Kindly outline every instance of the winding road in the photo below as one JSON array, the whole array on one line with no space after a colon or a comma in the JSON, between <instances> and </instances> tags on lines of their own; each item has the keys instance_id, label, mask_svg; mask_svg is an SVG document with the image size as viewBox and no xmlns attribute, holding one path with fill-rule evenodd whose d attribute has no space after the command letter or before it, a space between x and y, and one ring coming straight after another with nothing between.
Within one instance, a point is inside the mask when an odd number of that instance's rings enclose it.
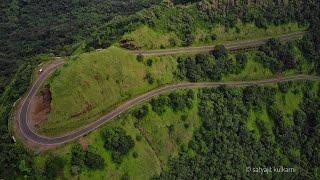
<instances>
[{"instance_id":1,"label":"winding road","mask_svg":"<svg viewBox=\"0 0 320 180\"><path fill-rule=\"evenodd\" d=\"M22 103L20 108L18 111L18 125L22 136L27 139L42 146L46 146L57 145L65 143L87 134L92 131L96 129L107 122L136 105L140 104L147 101L156 96L173 91L178 89L193 88L211 88L218 87L223 85L229 87L242 87L255 85L270 84L280 82L294 81L299 80L303 80L320 81L320 77L308 75L296 75L292 76L275 78L253 81L225 82L204 82L196 83L184 82L176 84L168 85L148 92L125 102L112 111L97 120L82 128L65 135L57 137L48 137L37 134L29 124L30 119L29 112L30 103L32 99L36 94L38 90L47 77L55 70L65 62L62 61L57 61L44 70L32 86L26 97ZM265 42L265 40L253 40L249 42L251 42L254 44L261 44L261 42ZM234 45L238 47L243 47L248 45L246 43L242 46L240 42L238 46L235 42ZM229 49L233 47L230 46Z\"/></svg>"}]
</instances>

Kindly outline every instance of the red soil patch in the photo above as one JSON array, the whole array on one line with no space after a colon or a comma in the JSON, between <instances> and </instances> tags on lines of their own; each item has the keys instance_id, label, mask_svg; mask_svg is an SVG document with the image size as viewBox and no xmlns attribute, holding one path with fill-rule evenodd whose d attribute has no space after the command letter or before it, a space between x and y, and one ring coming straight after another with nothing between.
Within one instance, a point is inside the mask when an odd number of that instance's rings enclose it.
<instances>
[{"instance_id":1,"label":"red soil patch","mask_svg":"<svg viewBox=\"0 0 320 180\"><path fill-rule=\"evenodd\" d=\"M45 87L44 89L40 91L40 95L36 95L31 101L30 111L30 115L31 119L30 123L35 129L39 128L40 124L47 120L48 115L51 109L51 105L50 107L51 101L52 100L51 93L49 87Z\"/></svg>"},{"instance_id":2,"label":"red soil patch","mask_svg":"<svg viewBox=\"0 0 320 180\"><path fill-rule=\"evenodd\" d=\"M82 136L79 140L80 145L82 146L83 150L87 151L88 150L89 142L87 141L88 140L83 137Z\"/></svg>"}]
</instances>

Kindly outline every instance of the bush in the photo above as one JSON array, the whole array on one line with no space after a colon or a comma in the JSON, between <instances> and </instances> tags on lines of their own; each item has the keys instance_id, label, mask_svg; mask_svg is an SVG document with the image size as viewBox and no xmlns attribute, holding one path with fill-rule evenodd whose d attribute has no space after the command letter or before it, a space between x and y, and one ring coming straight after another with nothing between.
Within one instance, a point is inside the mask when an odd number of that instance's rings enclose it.
<instances>
[{"instance_id":1,"label":"bush","mask_svg":"<svg viewBox=\"0 0 320 180\"><path fill-rule=\"evenodd\" d=\"M147 105L143 105L140 109L135 110L133 113L134 117L135 117L140 120L144 118L148 113L149 109Z\"/></svg>"},{"instance_id":2,"label":"bush","mask_svg":"<svg viewBox=\"0 0 320 180\"><path fill-rule=\"evenodd\" d=\"M138 54L136 58L138 62L142 62L144 58L145 57L141 54Z\"/></svg>"},{"instance_id":3,"label":"bush","mask_svg":"<svg viewBox=\"0 0 320 180\"><path fill-rule=\"evenodd\" d=\"M105 162L103 158L99 155L95 153L91 152L87 152L86 155L85 163L89 168L94 169L103 169L105 165Z\"/></svg>"},{"instance_id":4,"label":"bush","mask_svg":"<svg viewBox=\"0 0 320 180\"><path fill-rule=\"evenodd\" d=\"M152 59L148 59L147 61L147 65L151 67L153 64L153 60Z\"/></svg>"},{"instance_id":5,"label":"bush","mask_svg":"<svg viewBox=\"0 0 320 180\"><path fill-rule=\"evenodd\" d=\"M151 73L149 72L147 72L145 76L145 80L146 78L149 84L153 84L154 83L154 79Z\"/></svg>"},{"instance_id":6,"label":"bush","mask_svg":"<svg viewBox=\"0 0 320 180\"><path fill-rule=\"evenodd\" d=\"M142 139L142 137L139 133L136 137L137 142L138 141L141 141Z\"/></svg>"},{"instance_id":7,"label":"bush","mask_svg":"<svg viewBox=\"0 0 320 180\"><path fill-rule=\"evenodd\" d=\"M137 152L133 152L133 156L134 158L138 158L138 153Z\"/></svg>"}]
</instances>

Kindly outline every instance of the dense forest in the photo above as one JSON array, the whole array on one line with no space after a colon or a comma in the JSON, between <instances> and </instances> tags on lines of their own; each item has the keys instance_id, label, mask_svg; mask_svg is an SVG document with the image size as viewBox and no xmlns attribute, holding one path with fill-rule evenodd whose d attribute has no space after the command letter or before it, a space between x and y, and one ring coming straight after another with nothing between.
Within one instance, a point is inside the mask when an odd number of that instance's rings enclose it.
<instances>
[{"instance_id":1,"label":"dense forest","mask_svg":"<svg viewBox=\"0 0 320 180\"><path fill-rule=\"evenodd\" d=\"M219 177L223 179L237 178L236 179L250 178L254 179L263 177L267 179L290 178L296 177L296 173L248 173L246 167L282 167L295 168L300 178L307 179L319 179L319 152L320 128L319 130L320 88L316 93L311 93L312 83L307 82L303 82L303 99L299 109L295 110L293 117L294 125L289 125L285 120L285 114L275 106L275 96L277 89L273 87L248 87L244 89L230 89L223 87L216 89L203 89L199 96L201 100L199 107L200 115L203 121L202 126L196 131L193 139L185 149L180 153L178 157L172 159L169 164L169 170L162 173L159 179L191 179L195 178L204 179L210 179L214 177ZM258 138L255 134L247 129L246 125L249 111L253 109L259 111L265 106L269 116L274 123L274 127L271 131L266 127L266 123L258 119L256 121L260 134ZM287 84L288 91L293 87Z\"/></svg>"},{"instance_id":2,"label":"dense forest","mask_svg":"<svg viewBox=\"0 0 320 180\"><path fill-rule=\"evenodd\" d=\"M210 24L222 24L230 28L234 27L237 20L253 23L260 28L266 28L267 23L277 25L288 22L310 23L310 32L298 44L304 56L313 66L313 72L320 74L320 19L320 4L318 0L258 1L228 1L208 0L198 1L176 0L172 1L148 0L126 0L122 1L112 0L103 1L97 0L48 1L22 0L5 0L0 3L0 139L0 178L16 179L24 177L55 178L63 171L64 160L53 154L45 163L46 174L38 174L33 165L34 154L29 152L20 144L14 144L7 126L13 104L28 89L33 70L44 59L38 54L45 54L49 56L68 56L80 47L84 51L90 51L99 48L106 48L116 41L126 32L132 31L140 24L146 24L151 27L166 32L176 31L185 47L193 43L195 23L199 18ZM283 124L284 113L273 107L275 89L271 88L252 87L245 89L229 89L222 87L218 89L205 89L199 96L201 100L199 107L203 124L189 144L189 148L170 161L169 168L160 175L160 179L186 178L191 179L196 177L206 179L215 176L223 178L236 177L248 177L245 171L246 166L264 166L280 165L294 167L300 170L298 175L304 178L319 178L319 155L319 128L320 90L315 95L308 91L310 84L306 83L303 93L303 102L294 114L294 125L290 126ZM232 61L222 45L209 55L199 55L194 58L182 58L179 62L180 76L191 81L220 80L222 75L237 73L242 70L247 61L245 54L240 54ZM300 68L292 55L292 45L282 44L276 40L272 40L259 50L259 61L275 73ZM264 124L257 120L261 136L258 140L244 125L250 109L258 109L263 105L267 106L268 113L276 125L272 132L265 131ZM96 170L105 166L103 159L95 152L84 152L75 146L71 154L81 158L73 161L73 173L78 174L85 165ZM166 104L178 109L190 106L188 97L174 94L169 97L161 97L150 102L154 111L160 114L165 110L159 104ZM128 143L121 152L116 149L119 145L110 143L106 138L105 147L115 153L115 161L121 161L121 157L134 145L130 139L120 129L116 132L108 132ZM165 26L158 22L164 10L196 2L196 14L189 14L181 9L177 15L166 18ZM294 152L290 152L291 149L300 149L301 157L296 157ZM136 117L142 116L147 111L136 112Z\"/></svg>"}]
</instances>

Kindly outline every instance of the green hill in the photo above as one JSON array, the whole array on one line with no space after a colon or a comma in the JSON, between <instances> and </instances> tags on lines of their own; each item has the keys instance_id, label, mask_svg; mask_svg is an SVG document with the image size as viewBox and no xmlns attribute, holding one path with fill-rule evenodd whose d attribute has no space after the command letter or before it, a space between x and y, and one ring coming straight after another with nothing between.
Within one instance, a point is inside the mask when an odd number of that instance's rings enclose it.
<instances>
[{"instance_id":1,"label":"green hill","mask_svg":"<svg viewBox=\"0 0 320 180\"><path fill-rule=\"evenodd\" d=\"M46 122L41 127L40 132L47 135L55 135L65 133L85 125L95 120L102 115L110 110L123 101L137 95L167 83L174 82L173 71L175 71L176 65L176 61L172 61L167 59L157 58L153 58L153 65L149 66L144 62L138 62L135 55L115 47L110 48L97 52L88 53L81 55L75 60L68 61L66 65L53 74L49 81L50 89L52 93L51 112ZM154 80L151 85L146 78L146 73L150 73Z\"/></svg>"}]
</instances>

